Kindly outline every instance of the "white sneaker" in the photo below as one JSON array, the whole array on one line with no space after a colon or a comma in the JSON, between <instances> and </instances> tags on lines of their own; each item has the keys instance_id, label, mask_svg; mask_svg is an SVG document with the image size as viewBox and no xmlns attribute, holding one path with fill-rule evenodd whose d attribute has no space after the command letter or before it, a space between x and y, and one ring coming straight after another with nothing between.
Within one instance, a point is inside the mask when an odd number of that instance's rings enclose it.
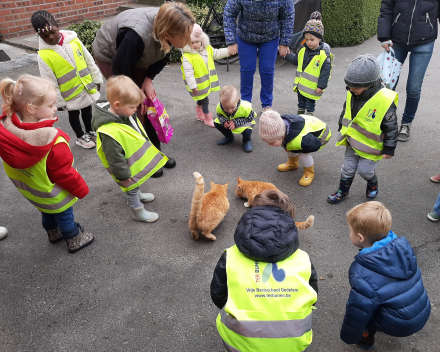
<instances>
[{"instance_id":1,"label":"white sneaker","mask_svg":"<svg viewBox=\"0 0 440 352\"><path fill-rule=\"evenodd\" d=\"M76 144L86 149L94 148L96 145L94 141L92 140L91 140L90 136L86 133L81 137L76 139Z\"/></svg>"},{"instance_id":2,"label":"white sneaker","mask_svg":"<svg viewBox=\"0 0 440 352\"><path fill-rule=\"evenodd\" d=\"M3 227L0 227L0 239L3 239L8 233L8 232L7 228Z\"/></svg>"},{"instance_id":3,"label":"white sneaker","mask_svg":"<svg viewBox=\"0 0 440 352\"><path fill-rule=\"evenodd\" d=\"M97 133L95 131L92 131L87 133L89 135L90 139L96 143L97 137Z\"/></svg>"}]
</instances>

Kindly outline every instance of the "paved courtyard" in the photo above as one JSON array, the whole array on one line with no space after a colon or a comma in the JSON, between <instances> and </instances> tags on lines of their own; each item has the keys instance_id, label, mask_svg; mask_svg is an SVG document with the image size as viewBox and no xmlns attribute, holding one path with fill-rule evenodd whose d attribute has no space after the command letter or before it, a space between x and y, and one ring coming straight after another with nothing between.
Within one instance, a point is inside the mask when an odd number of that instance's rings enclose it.
<instances>
[{"instance_id":1,"label":"paved courtyard","mask_svg":"<svg viewBox=\"0 0 440 352\"><path fill-rule=\"evenodd\" d=\"M89 185L90 195L74 204L75 220L95 236L95 243L74 255L68 253L64 242L52 246L47 240L39 212L19 194L0 167L1 188L0 225L8 228L9 234L0 244L0 351L224 351L214 323L219 310L211 302L209 291L213 270L223 250L234 244L233 235L238 221L246 209L234 193L237 178L272 182L291 197L297 206L297 221L303 221L312 213L315 217L315 227L299 233L301 248L308 252L320 278L318 301L313 323L314 337L310 352L338 352L361 351L358 347L344 344L338 337L349 292L348 269L358 251L350 242L345 213L353 206L365 201L365 181L356 176L349 198L339 205L329 205L325 198L337 189L341 166L344 158L344 148L335 146L338 120L345 97L344 75L350 61L358 55L368 53L378 56L382 49L375 37L358 46L334 49L335 62L329 87L317 105L316 115L328 123L333 133L331 143L314 155L316 178L309 188L298 186L302 171L278 172L275 167L287 158L281 148L270 147L259 140L257 126L253 137L254 151L249 154L243 152L240 137L231 145L220 147L215 142L222 137L218 131L196 121L194 103L186 91L178 64L169 65L154 81L155 87L169 114L176 133L169 145L162 146L164 153L176 159L177 167L164 173L162 178L148 180L141 189L154 193L156 199L145 209L159 212L159 220L151 225L132 221L122 193L101 164L94 150L83 150L70 141L76 167ZM428 177L440 173L439 152L440 107L438 83L440 51L436 49L426 76L420 104L409 142L398 144L394 159L381 161L378 166L379 194L377 199L389 208L393 216L393 229L397 235L406 236L415 250L432 306L431 316L423 331L406 338L393 338L378 332L375 351L424 352L439 352L440 296L440 224L431 222L426 218L440 190L440 186L431 182ZM218 241L192 240L188 226L188 217L195 183L193 171L201 172L206 182L229 183L230 210L222 224L214 231ZM281 113L295 113L297 100L292 91L295 67L280 60L276 66L274 108ZM217 66L221 84L239 86L239 66L236 62L228 73L225 66ZM31 65L0 73L0 78L9 77L16 79L23 73L38 74L38 66ZM75 139L65 112L60 112L57 125ZM255 74L254 107L259 114L259 77ZM398 110L399 120L405 103L405 87L402 83L397 90L401 96ZM212 112L219 99L215 92L210 99ZM406 82L407 66L402 72L401 83Z\"/></svg>"}]
</instances>

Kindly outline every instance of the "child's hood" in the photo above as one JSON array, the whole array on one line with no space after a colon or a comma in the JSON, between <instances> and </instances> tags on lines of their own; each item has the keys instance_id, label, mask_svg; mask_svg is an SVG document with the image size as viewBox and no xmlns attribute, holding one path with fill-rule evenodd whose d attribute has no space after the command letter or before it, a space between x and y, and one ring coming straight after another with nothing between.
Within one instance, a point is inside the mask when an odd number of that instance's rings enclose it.
<instances>
[{"instance_id":1,"label":"child's hood","mask_svg":"<svg viewBox=\"0 0 440 352\"><path fill-rule=\"evenodd\" d=\"M355 258L355 261L362 266L372 271L376 272L385 276L404 280L409 279L415 275L417 271L417 260L414 252L406 237L397 237L391 230L389 235L381 241L375 242L374 246L370 248L364 253L365 249L358 254Z\"/></svg>"},{"instance_id":2,"label":"child's hood","mask_svg":"<svg viewBox=\"0 0 440 352\"><path fill-rule=\"evenodd\" d=\"M63 36L64 37L63 41L63 45L69 43L76 38L77 38L77 35L75 31L60 30L60 32ZM44 49L49 49L53 50L58 47L62 48L57 44L58 45L51 45L46 43L43 39L39 38L39 50Z\"/></svg>"},{"instance_id":3,"label":"child's hood","mask_svg":"<svg viewBox=\"0 0 440 352\"><path fill-rule=\"evenodd\" d=\"M0 157L10 166L17 169L25 169L34 165L47 155L56 141L58 136L63 136L68 142L70 138L66 133L51 126L59 119L56 117L50 120L44 120L37 123L23 123L15 114L10 118L3 114L0 118Z\"/></svg>"},{"instance_id":4,"label":"child's hood","mask_svg":"<svg viewBox=\"0 0 440 352\"><path fill-rule=\"evenodd\" d=\"M192 45L188 44L186 45L181 49L183 53L187 53L196 54L204 52L209 45L210 45L210 41L208 36L207 34L203 32L202 35L202 46L197 50L192 49Z\"/></svg>"},{"instance_id":5,"label":"child's hood","mask_svg":"<svg viewBox=\"0 0 440 352\"><path fill-rule=\"evenodd\" d=\"M279 208L271 206L257 206L244 214L240 220L234 235L234 239L237 246L241 253L255 261L271 262L273 263L281 261L292 255L299 247L297 228L294 221L291 216Z\"/></svg>"},{"instance_id":6,"label":"child's hood","mask_svg":"<svg viewBox=\"0 0 440 352\"><path fill-rule=\"evenodd\" d=\"M92 122L92 130L97 131L102 125L110 123L116 123L129 124L129 118L124 116L119 116L112 113L108 110L110 106L108 102L104 103L98 103L94 105L94 108Z\"/></svg>"}]
</instances>

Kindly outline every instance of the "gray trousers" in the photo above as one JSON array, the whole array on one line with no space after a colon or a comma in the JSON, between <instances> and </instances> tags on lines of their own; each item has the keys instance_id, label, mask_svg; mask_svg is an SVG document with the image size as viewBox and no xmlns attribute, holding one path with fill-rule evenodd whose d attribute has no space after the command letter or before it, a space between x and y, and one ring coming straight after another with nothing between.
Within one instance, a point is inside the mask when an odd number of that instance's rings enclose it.
<instances>
[{"instance_id":1,"label":"gray trousers","mask_svg":"<svg viewBox=\"0 0 440 352\"><path fill-rule=\"evenodd\" d=\"M375 174L375 169L378 162L368 159L366 159L357 155L351 146L347 145L345 153L345 160L341 170L341 176L344 178L349 178L354 177L357 171L362 178L367 181L371 179Z\"/></svg>"},{"instance_id":2,"label":"gray trousers","mask_svg":"<svg viewBox=\"0 0 440 352\"><path fill-rule=\"evenodd\" d=\"M139 196L140 188L138 187L135 188L129 191L125 192L128 205L133 208L138 208L143 207L143 202L142 204L139 198Z\"/></svg>"}]
</instances>

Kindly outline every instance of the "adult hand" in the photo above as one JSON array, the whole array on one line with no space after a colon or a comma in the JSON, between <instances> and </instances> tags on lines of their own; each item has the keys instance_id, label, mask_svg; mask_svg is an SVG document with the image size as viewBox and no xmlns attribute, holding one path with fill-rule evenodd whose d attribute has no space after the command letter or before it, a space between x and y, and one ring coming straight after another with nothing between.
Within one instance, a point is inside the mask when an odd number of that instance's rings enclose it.
<instances>
[{"instance_id":1,"label":"adult hand","mask_svg":"<svg viewBox=\"0 0 440 352\"><path fill-rule=\"evenodd\" d=\"M229 128L231 130L235 129L236 127L234 121L230 121Z\"/></svg>"},{"instance_id":2,"label":"adult hand","mask_svg":"<svg viewBox=\"0 0 440 352\"><path fill-rule=\"evenodd\" d=\"M233 44L233 45L228 46L228 50L229 56L230 56L234 55L238 53L238 46L237 44Z\"/></svg>"},{"instance_id":3,"label":"adult hand","mask_svg":"<svg viewBox=\"0 0 440 352\"><path fill-rule=\"evenodd\" d=\"M387 44L383 44L382 46L387 52L390 51L390 47L393 47L393 44L385 43Z\"/></svg>"},{"instance_id":4,"label":"adult hand","mask_svg":"<svg viewBox=\"0 0 440 352\"><path fill-rule=\"evenodd\" d=\"M100 91L100 84L96 84L97 88L97 91Z\"/></svg>"},{"instance_id":5,"label":"adult hand","mask_svg":"<svg viewBox=\"0 0 440 352\"><path fill-rule=\"evenodd\" d=\"M279 48L279 53L281 57L284 57L290 53L290 51L289 47L284 45L280 45Z\"/></svg>"},{"instance_id":6,"label":"adult hand","mask_svg":"<svg viewBox=\"0 0 440 352\"><path fill-rule=\"evenodd\" d=\"M131 178L127 179L129 180L120 181L119 183L124 187L129 187L132 183L133 182Z\"/></svg>"},{"instance_id":7,"label":"adult hand","mask_svg":"<svg viewBox=\"0 0 440 352\"><path fill-rule=\"evenodd\" d=\"M157 95L151 79L147 77L144 80L142 87L142 90L150 100L152 100L156 99Z\"/></svg>"},{"instance_id":8,"label":"adult hand","mask_svg":"<svg viewBox=\"0 0 440 352\"><path fill-rule=\"evenodd\" d=\"M383 159L389 159L393 157L392 155L383 154Z\"/></svg>"}]
</instances>

